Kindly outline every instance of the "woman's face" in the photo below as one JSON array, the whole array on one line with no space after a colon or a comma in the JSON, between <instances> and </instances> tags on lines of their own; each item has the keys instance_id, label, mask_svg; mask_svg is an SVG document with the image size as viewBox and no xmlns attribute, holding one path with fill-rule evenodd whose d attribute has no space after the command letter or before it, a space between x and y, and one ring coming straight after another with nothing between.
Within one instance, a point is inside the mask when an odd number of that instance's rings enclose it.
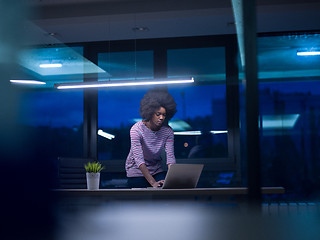
<instances>
[{"instance_id":1,"label":"woman's face","mask_svg":"<svg viewBox=\"0 0 320 240\"><path fill-rule=\"evenodd\" d=\"M166 109L162 107L160 107L153 115L150 121L151 124L155 127L160 128L162 125L166 117Z\"/></svg>"}]
</instances>

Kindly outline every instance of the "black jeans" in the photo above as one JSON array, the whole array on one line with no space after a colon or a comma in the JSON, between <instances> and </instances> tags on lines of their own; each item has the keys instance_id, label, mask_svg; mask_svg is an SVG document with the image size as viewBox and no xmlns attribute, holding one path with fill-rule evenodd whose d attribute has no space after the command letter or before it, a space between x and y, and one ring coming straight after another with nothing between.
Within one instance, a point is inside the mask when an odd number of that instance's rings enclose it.
<instances>
[{"instance_id":1,"label":"black jeans","mask_svg":"<svg viewBox=\"0 0 320 240\"><path fill-rule=\"evenodd\" d=\"M151 187L151 186L147 180L146 181L145 177L128 177L128 184L130 188L142 188ZM166 172L161 172L154 175L153 176L156 181L164 180L166 175Z\"/></svg>"}]
</instances>

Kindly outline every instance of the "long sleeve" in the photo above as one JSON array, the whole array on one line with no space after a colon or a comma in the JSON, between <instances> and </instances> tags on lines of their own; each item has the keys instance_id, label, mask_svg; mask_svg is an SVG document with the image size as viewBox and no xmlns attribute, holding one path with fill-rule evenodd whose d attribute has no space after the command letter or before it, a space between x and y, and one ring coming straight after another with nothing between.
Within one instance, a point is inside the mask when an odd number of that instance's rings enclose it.
<instances>
[{"instance_id":1,"label":"long sleeve","mask_svg":"<svg viewBox=\"0 0 320 240\"><path fill-rule=\"evenodd\" d=\"M163 171L161 161L161 153L164 149L167 153L167 163L170 164L175 163L174 150L174 136L172 128L165 126L161 127L161 129L157 131L153 131L147 128L144 123L141 121L132 126L130 131L131 145L130 151L126 160L126 171L128 177L138 177L143 175L139 168L144 162L151 175L153 175Z\"/></svg>"},{"instance_id":2,"label":"long sleeve","mask_svg":"<svg viewBox=\"0 0 320 240\"><path fill-rule=\"evenodd\" d=\"M167 158L167 165L176 163L176 161L174 153L174 133L172 129L171 130L171 131L168 137L165 145L165 149Z\"/></svg>"},{"instance_id":3,"label":"long sleeve","mask_svg":"<svg viewBox=\"0 0 320 240\"><path fill-rule=\"evenodd\" d=\"M130 131L131 147L133 158L137 167L138 167L142 164L145 163L144 158L141 141L141 135L138 130L137 128L132 128Z\"/></svg>"}]
</instances>

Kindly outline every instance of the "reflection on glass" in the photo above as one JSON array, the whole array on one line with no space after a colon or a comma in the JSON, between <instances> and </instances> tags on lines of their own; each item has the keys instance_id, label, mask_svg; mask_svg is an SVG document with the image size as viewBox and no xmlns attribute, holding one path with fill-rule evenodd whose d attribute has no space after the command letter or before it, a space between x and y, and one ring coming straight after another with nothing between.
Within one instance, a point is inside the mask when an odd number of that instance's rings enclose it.
<instances>
[{"instance_id":1,"label":"reflection on glass","mask_svg":"<svg viewBox=\"0 0 320 240\"><path fill-rule=\"evenodd\" d=\"M314 55L299 56L297 53L302 52L306 53L311 51L315 53L317 51L313 51L314 47L320 46L320 34L289 34L289 35L266 37L262 37L258 38L258 60L259 78L262 79L288 78L307 77L311 77L320 76L320 71L319 66L320 56Z\"/></svg>"},{"instance_id":2,"label":"reflection on glass","mask_svg":"<svg viewBox=\"0 0 320 240\"><path fill-rule=\"evenodd\" d=\"M181 49L168 50L168 77L184 77L191 76L195 78L197 82L207 82L211 84L217 83L221 83L225 84L226 75L225 72L225 47L216 47L214 48L203 48Z\"/></svg>"},{"instance_id":3,"label":"reflection on glass","mask_svg":"<svg viewBox=\"0 0 320 240\"><path fill-rule=\"evenodd\" d=\"M173 95L177 104L178 111L169 124L175 132L175 153L177 158L214 157L223 157L227 155L227 133L215 134L210 131L226 130L226 117L225 94L225 86L220 86L210 85L208 86L194 86L169 88L169 92ZM129 136L129 130L133 124L141 119L139 112L140 100L147 91L147 88L137 88L128 90L109 90L107 91L99 90L99 108L98 123L99 129L116 136L112 141L107 141L107 139L99 138L99 154L102 159L124 159L128 153L130 147ZM193 147L201 145L200 149L204 149L200 155L190 154L189 153Z\"/></svg>"},{"instance_id":4,"label":"reflection on glass","mask_svg":"<svg viewBox=\"0 0 320 240\"><path fill-rule=\"evenodd\" d=\"M317 160L320 156L320 152L317 146L319 142L318 137L320 133L320 125L318 119L320 119L320 113L319 109L320 101L320 92L319 83L316 81L309 82L301 79L301 81L289 82L265 83L260 83L260 120L263 127L260 132L261 136L261 154L263 181L265 185L280 185L285 187L288 195L294 198L315 194L313 187L317 182L317 176L320 169L320 166ZM309 189L304 187L309 185Z\"/></svg>"},{"instance_id":5,"label":"reflection on glass","mask_svg":"<svg viewBox=\"0 0 320 240\"><path fill-rule=\"evenodd\" d=\"M33 144L36 148L38 154L43 153L50 159L57 160L58 157L81 157L83 152L82 148L83 130L83 92L63 92L46 90L48 91L40 90L42 91L29 91L24 93L19 104L20 114L19 119L21 124L28 131L35 134L33 140Z\"/></svg>"},{"instance_id":6,"label":"reflection on glass","mask_svg":"<svg viewBox=\"0 0 320 240\"><path fill-rule=\"evenodd\" d=\"M179 131L193 131L193 134L176 134L175 139L176 157L181 158L203 158L224 157L228 157L228 140L226 132L216 135L211 131L227 131L226 116L226 88L225 83L226 79L225 68L225 47L214 47L212 48L173 49L167 51L168 59L168 77L191 76L195 78L197 84L207 84L202 86L194 86L186 88L172 89L172 93L176 100L179 101L177 113L175 119L183 120L192 127L189 129L182 129Z\"/></svg>"},{"instance_id":7,"label":"reflection on glass","mask_svg":"<svg viewBox=\"0 0 320 240\"><path fill-rule=\"evenodd\" d=\"M194 76L197 81L206 82L206 85L191 85L168 86L168 89L176 101L178 111L174 117L169 123L175 132L175 154L177 158L203 158L224 157L228 156L227 140L226 109L226 102L225 69L224 48L209 48L201 49L171 50L168 53L168 77ZM133 88L119 89L99 89L98 106L98 128L116 137L111 141L100 136L98 138L98 145L99 159L125 159L130 149L130 144L129 131L132 125L141 119L139 112L140 101L149 88L143 87L131 87ZM115 79L128 78L132 72L128 59L133 53L109 53L103 53L99 58L99 66L108 71ZM141 64L144 68L137 67L140 73L139 77L149 77L153 71L152 56L151 52L140 52ZM112 62L112 66L108 66L107 59L118 59ZM224 131L219 134L215 134L217 131Z\"/></svg>"},{"instance_id":8,"label":"reflection on glass","mask_svg":"<svg viewBox=\"0 0 320 240\"><path fill-rule=\"evenodd\" d=\"M130 52L116 52L100 53L98 56L99 67L110 74L107 79L114 80L120 80L149 79L153 78L153 51L132 51ZM106 75L98 74L99 80L106 80Z\"/></svg>"},{"instance_id":9,"label":"reflection on glass","mask_svg":"<svg viewBox=\"0 0 320 240\"><path fill-rule=\"evenodd\" d=\"M319 195L319 191L317 187L320 184L319 179L320 165L318 160L320 157L319 145L320 123L320 110L319 112L320 100L319 73L320 60L320 56L298 56L297 52L305 48L319 45L320 41L320 34L290 34L288 35L259 38L258 43L259 74L260 80L259 88L260 100L260 129L261 151L262 174L263 184L266 186L282 186L286 188L286 199L303 199L307 198L311 199Z\"/></svg>"},{"instance_id":10,"label":"reflection on glass","mask_svg":"<svg viewBox=\"0 0 320 240\"><path fill-rule=\"evenodd\" d=\"M319 195L319 179L320 165L318 159L320 159L319 141L320 127L319 121L320 117L320 91L319 76L320 56L298 56L297 51L320 45L320 35L316 33L308 33L304 34L289 34L274 36L258 37L259 85L259 113L261 164L262 182L264 186L282 186L286 188L286 193L283 197L287 200L316 199ZM246 143L246 128L251 126L245 126L245 88L240 84L241 147L242 151L243 176L245 176ZM240 71L239 78L243 81L243 75Z\"/></svg>"},{"instance_id":11,"label":"reflection on glass","mask_svg":"<svg viewBox=\"0 0 320 240\"><path fill-rule=\"evenodd\" d=\"M56 47L47 47L30 49L26 49L20 53L20 59L21 71L13 76L14 80L24 79L37 80L37 79L47 83L45 87L48 88L52 87L54 83L71 82L77 81L75 82L83 81L84 74L86 74L86 78L98 73L102 76L109 77L108 73L90 61L83 57L83 47L54 46Z\"/></svg>"}]
</instances>

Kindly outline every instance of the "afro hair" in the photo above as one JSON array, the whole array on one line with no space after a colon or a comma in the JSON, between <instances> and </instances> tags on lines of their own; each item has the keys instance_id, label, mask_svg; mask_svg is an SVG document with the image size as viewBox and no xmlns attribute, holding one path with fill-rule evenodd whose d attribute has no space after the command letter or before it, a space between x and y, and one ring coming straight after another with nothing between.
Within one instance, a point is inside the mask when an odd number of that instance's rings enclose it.
<instances>
[{"instance_id":1,"label":"afro hair","mask_svg":"<svg viewBox=\"0 0 320 240\"><path fill-rule=\"evenodd\" d=\"M166 110L166 114L165 123L168 124L168 121L174 116L177 111L176 107L177 105L174 99L167 89L159 88L150 90L145 94L140 103L140 107L139 111L141 116L144 120L149 121L152 117L155 112L161 107L165 108Z\"/></svg>"}]
</instances>

